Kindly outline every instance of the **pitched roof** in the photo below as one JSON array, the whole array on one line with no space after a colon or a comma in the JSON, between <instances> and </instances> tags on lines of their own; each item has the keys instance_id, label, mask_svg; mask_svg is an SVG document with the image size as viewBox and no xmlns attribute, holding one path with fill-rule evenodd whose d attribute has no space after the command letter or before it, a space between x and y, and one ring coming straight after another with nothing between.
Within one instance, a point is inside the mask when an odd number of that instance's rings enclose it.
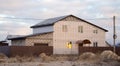
<instances>
[{"instance_id":1,"label":"pitched roof","mask_svg":"<svg viewBox=\"0 0 120 66\"><path fill-rule=\"evenodd\" d=\"M65 15L67 16L63 16L52 18L47 19L35 25L31 26L31 28L35 28L39 27L50 26L54 25L54 23L55 23L66 18L70 16L72 16L82 21L92 25L101 29L105 31L106 32L107 32L109 31L101 27L91 23L85 20L80 18L73 15Z\"/></svg>"},{"instance_id":2,"label":"pitched roof","mask_svg":"<svg viewBox=\"0 0 120 66\"><path fill-rule=\"evenodd\" d=\"M20 39L24 39L28 37L39 35L44 34L51 33L53 32L44 32L40 33L33 34L21 36L12 37L9 37L8 40Z\"/></svg>"},{"instance_id":3,"label":"pitched roof","mask_svg":"<svg viewBox=\"0 0 120 66\"><path fill-rule=\"evenodd\" d=\"M19 37L22 37L24 35L9 35L8 34L7 39Z\"/></svg>"},{"instance_id":4,"label":"pitched roof","mask_svg":"<svg viewBox=\"0 0 120 66\"><path fill-rule=\"evenodd\" d=\"M63 16L52 18L47 19L35 25L31 26L31 28L33 28L45 26L52 25L56 22L61 20L71 15L65 15L67 16Z\"/></svg>"}]
</instances>

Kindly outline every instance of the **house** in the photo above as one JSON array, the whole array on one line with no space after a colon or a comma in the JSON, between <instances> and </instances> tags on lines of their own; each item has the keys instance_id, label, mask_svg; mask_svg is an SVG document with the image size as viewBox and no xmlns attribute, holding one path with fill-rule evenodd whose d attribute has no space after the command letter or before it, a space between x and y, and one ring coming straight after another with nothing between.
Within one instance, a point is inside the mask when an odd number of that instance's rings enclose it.
<instances>
[{"instance_id":1,"label":"house","mask_svg":"<svg viewBox=\"0 0 120 66\"><path fill-rule=\"evenodd\" d=\"M102 46L100 47L104 46L108 46L107 45L105 41L105 36L106 32L107 32L109 31L105 29L89 22L73 15L65 15L67 16L63 16L52 18L47 19L35 25L31 26L31 27L33 30L33 34L24 36L21 36L9 38L12 42L12 45L23 46L53 46L53 53L56 54L70 54L72 52L74 54L78 54L78 47L81 46L90 46L95 47Z\"/></svg>"}]
</instances>

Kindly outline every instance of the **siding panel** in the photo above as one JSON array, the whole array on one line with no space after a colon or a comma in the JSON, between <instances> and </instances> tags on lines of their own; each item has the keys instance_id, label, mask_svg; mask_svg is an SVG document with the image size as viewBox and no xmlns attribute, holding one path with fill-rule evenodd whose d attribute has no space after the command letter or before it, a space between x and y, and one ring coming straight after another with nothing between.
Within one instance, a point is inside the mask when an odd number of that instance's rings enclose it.
<instances>
[{"instance_id":1,"label":"siding panel","mask_svg":"<svg viewBox=\"0 0 120 66\"><path fill-rule=\"evenodd\" d=\"M53 32L53 26L47 26L45 27L33 28L33 34L46 32Z\"/></svg>"}]
</instances>

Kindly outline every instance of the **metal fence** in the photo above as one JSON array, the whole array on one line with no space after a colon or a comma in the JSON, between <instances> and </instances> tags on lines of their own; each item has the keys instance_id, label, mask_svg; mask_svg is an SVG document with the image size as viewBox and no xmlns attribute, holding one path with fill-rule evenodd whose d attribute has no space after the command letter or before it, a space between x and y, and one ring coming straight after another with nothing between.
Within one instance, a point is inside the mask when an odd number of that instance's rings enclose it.
<instances>
[{"instance_id":1,"label":"metal fence","mask_svg":"<svg viewBox=\"0 0 120 66\"><path fill-rule=\"evenodd\" d=\"M51 46L1 46L0 49L0 53L3 53L8 56L17 56L15 55L22 56L37 56L41 53L47 53L45 54L49 55L53 54L53 47Z\"/></svg>"},{"instance_id":2,"label":"metal fence","mask_svg":"<svg viewBox=\"0 0 120 66\"><path fill-rule=\"evenodd\" d=\"M51 46L11 46L11 50L10 48L11 52L10 50L11 56L17 56L15 55L24 56L37 56L41 53L46 53L48 55L52 55L53 53L53 47Z\"/></svg>"},{"instance_id":3,"label":"metal fence","mask_svg":"<svg viewBox=\"0 0 120 66\"><path fill-rule=\"evenodd\" d=\"M8 46L0 46L0 53L2 53L8 56L10 56L10 47Z\"/></svg>"},{"instance_id":4,"label":"metal fence","mask_svg":"<svg viewBox=\"0 0 120 66\"><path fill-rule=\"evenodd\" d=\"M32 56L30 55L34 56L37 56L41 53L46 53L48 55L52 55L53 53L53 47L51 46L1 46L0 49L0 53L3 53L8 56L17 56L15 55L22 56ZM79 49L79 54L81 54L85 52L101 53L102 51L109 50L113 51L113 47L79 47L78 51ZM119 53L120 50L120 47L117 47L116 50L116 54L120 55L120 51Z\"/></svg>"}]
</instances>

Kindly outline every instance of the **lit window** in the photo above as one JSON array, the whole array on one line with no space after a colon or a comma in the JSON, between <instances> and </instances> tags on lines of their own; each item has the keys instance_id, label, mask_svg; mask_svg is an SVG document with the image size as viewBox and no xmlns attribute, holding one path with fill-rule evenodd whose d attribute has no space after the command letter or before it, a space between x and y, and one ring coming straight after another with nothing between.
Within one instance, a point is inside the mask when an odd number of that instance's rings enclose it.
<instances>
[{"instance_id":1,"label":"lit window","mask_svg":"<svg viewBox=\"0 0 120 66\"><path fill-rule=\"evenodd\" d=\"M78 32L83 33L83 26L78 26Z\"/></svg>"},{"instance_id":2,"label":"lit window","mask_svg":"<svg viewBox=\"0 0 120 66\"><path fill-rule=\"evenodd\" d=\"M67 25L62 25L62 30L63 32L67 32Z\"/></svg>"}]
</instances>

